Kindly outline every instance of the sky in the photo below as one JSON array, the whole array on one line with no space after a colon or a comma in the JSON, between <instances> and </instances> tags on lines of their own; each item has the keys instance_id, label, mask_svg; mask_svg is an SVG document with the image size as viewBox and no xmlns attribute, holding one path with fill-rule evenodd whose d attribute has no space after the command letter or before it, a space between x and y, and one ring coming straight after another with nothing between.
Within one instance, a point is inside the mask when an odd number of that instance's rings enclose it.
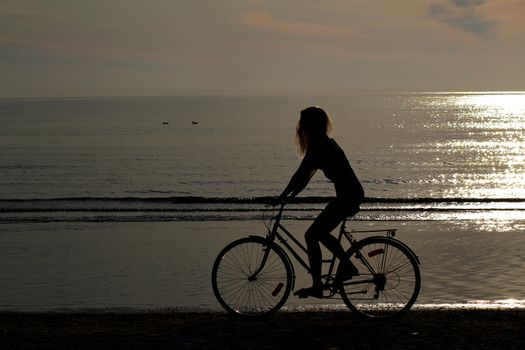
<instances>
[{"instance_id":1,"label":"sky","mask_svg":"<svg viewBox=\"0 0 525 350\"><path fill-rule=\"evenodd\" d=\"M525 0L189 0L0 0L0 97L145 96L260 94L335 94L408 91L525 91Z\"/></svg>"}]
</instances>

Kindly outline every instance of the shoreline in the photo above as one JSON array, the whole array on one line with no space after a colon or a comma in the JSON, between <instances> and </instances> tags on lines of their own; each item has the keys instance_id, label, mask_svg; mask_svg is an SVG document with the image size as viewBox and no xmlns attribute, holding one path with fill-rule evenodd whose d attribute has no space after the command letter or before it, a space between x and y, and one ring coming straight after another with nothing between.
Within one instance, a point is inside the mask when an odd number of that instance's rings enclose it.
<instances>
[{"instance_id":1,"label":"shoreline","mask_svg":"<svg viewBox=\"0 0 525 350\"><path fill-rule=\"evenodd\" d=\"M151 313L158 314L219 314L227 312L220 306L213 307L191 306L169 306L135 305L128 305L112 306L108 305L86 306L58 306L54 307L35 305L0 305L0 315L5 314L57 314L55 315L84 314L147 314ZM447 302L425 303L417 303L411 307L410 312L478 311L505 311L512 311L525 312L525 300L504 299L502 300L475 300L467 302ZM287 303L275 314L314 313L338 313L351 312L344 303L317 303L306 300L300 304ZM329 301L332 299L324 299Z\"/></svg>"},{"instance_id":2,"label":"shoreline","mask_svg":"<svg viewBox=\"0 0 525 350\"><path fill-rule=\"evenodd\" d=\"M163 309L155 311L137 310L131 312L112 308L85 310L81 312L32 312L0 311L0 348L61 348L72 347L77 349L100 348L142 348L147 347L189 349L268 349L293 348L338 349L365 347L378 347L390 349L439 349L447 347L458 349L504 349L523 348L525 344L525 309L447 309L439 308L414 310L395 320L379 321L360 318L348 311L332 311L280 312L268 319L249 320L229 316L224 312L182 312L176 309Z\"/></svg>"}]
</instances>

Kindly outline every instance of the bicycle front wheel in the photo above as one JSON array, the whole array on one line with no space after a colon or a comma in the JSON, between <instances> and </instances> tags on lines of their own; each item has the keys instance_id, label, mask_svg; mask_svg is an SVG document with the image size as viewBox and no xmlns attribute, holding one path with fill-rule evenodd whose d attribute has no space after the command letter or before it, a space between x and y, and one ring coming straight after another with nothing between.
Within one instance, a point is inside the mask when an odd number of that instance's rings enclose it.
<instances>
[{"instance_id":1,"label":"bicycle front wheel","mask_svg":"<svg viewBox=\"0 0 525 350\"><path fill-rule=\"evenodd\" d=\"M418 263L413 253L397 240L385 237L370 237L357 243L348 253L352 262L359 269L359 275L341 283L340 292L343 300L350 309L362 316L378 318L388 318L398 316L408 311L415 302L420 290L421 278Z\"/></svg>"},{"instance_id":2,"label":"bicycle front wheel","mask_svg":"<svg viewBox=\"0 0 525 350\"><path fill-rule=\"evenodd\" d=\"M212 271L212 285L215 296L221 305L229 312L233 314L247 316L261 316L273 314L286 302L292 288L292 269L286 256L279 247L261 237L253 236L232 242L221 251L215 261Z\"/></svg>"}]
</instances>

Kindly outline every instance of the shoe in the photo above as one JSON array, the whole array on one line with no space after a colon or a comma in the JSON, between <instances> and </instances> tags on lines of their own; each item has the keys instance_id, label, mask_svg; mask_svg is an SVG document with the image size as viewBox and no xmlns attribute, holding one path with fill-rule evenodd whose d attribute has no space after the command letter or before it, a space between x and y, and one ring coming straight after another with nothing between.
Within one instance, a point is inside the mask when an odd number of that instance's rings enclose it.
<instances>
[{"instance_id":1,"label":"shoe","mask_svg":"<svg viewBox=\"0 0 525 350\"><path fill-rule=\"evenodd\" d=\"M341 282L348 280L355 276L359 275L359 272L356 266L350 261L345 261L341 263L340 271L336 277L336 281Z\"/></svg>"},{"instance_id":2,"label":"shoe","mask_svg":"<svg viewBox=\"0 0 525 350\"><path fill-rule=\"evenodd\" d=\"M300 298L306 298L310 297L321 298L323 297L323 292L322 288L310 287L308 288L304 288L294 292L294 295L298 296Z\"/></svg>"}]
</instances>

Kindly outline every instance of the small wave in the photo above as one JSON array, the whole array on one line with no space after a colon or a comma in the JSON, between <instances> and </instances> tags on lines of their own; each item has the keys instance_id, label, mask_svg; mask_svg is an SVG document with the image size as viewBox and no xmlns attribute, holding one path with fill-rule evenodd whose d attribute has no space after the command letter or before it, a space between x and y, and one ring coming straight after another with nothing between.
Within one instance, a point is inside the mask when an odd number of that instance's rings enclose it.
<instances>
[{"instance_id":1,"label":"small wave","mask_svg":"<svg viewBox=\"0 0 525 350\"><path fill-rule=\"evenodd\" d=\"M56 168L59 166L53 165L32 165L20 164L17 164L13 165L0 165L0 170L29 170L48 169Z\"/></svg>"},{"instance_id":2,"label":"small wave","mask_svg":"<svg viewBox=\"0 0 525 350\"><path fill-rule=\"evenodd\" d=\"M382 185L396 185L408 183L408 181L407 180L395 179L375 179L373 180L363 180L363 184Z\"/></svg>"},{"instance_id":3,"label":"small wave","mask_svg":"<svg viewBox=\"0 0 525 350\"><path fill-rule=\"evenodd\" d=\"M56 203L61 202L66 203L83 202L81 203L97 202L116 203L135 202L139 203L206 204L224 203L243 204L267 204L273 202L276 197L272 196L244 197L214 197L192 196L174 196L170 197L70 197L58 198L0 199L0 205L6 204L23 203ZM408 197L404 198L400 197L395 198L385 197L366 197L363 203L468 203L489 203L508 202L512 203L525 202L525 198L482 198L460 197L442 197L438 198L428 197ZM289 202L293 204L310 203L326 203L335 198L331 196L309 196L293 198Z\"/></svg>"},{"instance_id":4,"label":"small wave","mask_svg":"<svg viewBox=\"0 0 525 350\"><path fill-rule=\"evenodd\" d=\"M190 196L173 196L171 197L76 197L54 198L15 199L0 199L0 204L7 203L29 203L33 202L38 203L54 203L61 202L65 203L80 202L88 203L91 202L108 202L106 203L135 202L164 203L239 203L269 203L276 198L272 196L258 197L212 197ZM326 197L308 197L307 200L321 200Z\"/></svg>"},{"instance_id":5,"label":"small wave","mask_svg":"<svg viewBox=\"0 0 525 350\"><path fill-rule=\"evenodd\" d=\"M202 212L253 211L262 210L266 206L274 201L275 197L266 196L262 197L214 197L180 196L178 197L81 197L34 199L0 199L0 213L27 212L77 212L81 211L100 212L131 212L135 211L150 212ZM406 211L415 211L419 210L430 211L465 210L525 210L525 199L517 198L378 198L368 197L361 206L361 210ZM320 210L334 197L313 196L295 198L288 203L287 210Z\"/></svg>"},{"instance_id":6,"label":"small wave","mask_svg":"<svg viewBox=\"0 0 525 350\"><path fill-rule=\"evenodd\" d=\"M97 222L108 221L210 221L258 220L266 207L275 197L249 197L245 198L235 197L230 198L185 196L181 197L82 197L35 199L0 199L0 222L30 222L85 221ZM373 221L378 220L445 220L454 218L473 219L484 217L500 218L505 217L525 218L525 199L513 198L367 198L361 207L361 211L353 220ZM304 219L309 220L313 219L333 197L317 197L296 197L286 208L285 215L290 219L300 220Z\"/></svg>"}]
</instances>

